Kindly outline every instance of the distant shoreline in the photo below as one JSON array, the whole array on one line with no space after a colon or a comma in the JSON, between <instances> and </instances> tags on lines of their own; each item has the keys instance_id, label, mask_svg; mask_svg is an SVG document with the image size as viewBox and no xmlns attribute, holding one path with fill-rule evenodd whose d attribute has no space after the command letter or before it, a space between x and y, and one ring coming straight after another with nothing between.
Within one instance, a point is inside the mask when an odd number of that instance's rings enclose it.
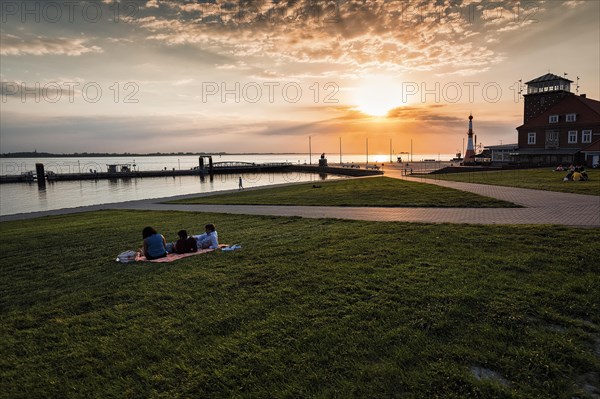
<instances>
[{"instance_id":1,"label":"distant shoreline","mask_svg":"<svg viewBox=\"0 0 600 399\"><path fill-rule=\"evenodd\" d=\"M292 153L288 152L278 153L255 153L251 152L247 153L229 153L225 152L211 153L193 153L189 152L185 153L180 152L176 153L125 153L79 153L59 154L40 152L18 152L14 153L10 153L0 154L0 158L56 158L79 157L145 157L168 156L210 156L233 155L302 155L306 153Z\"/></svg>"},{"instance_id":2,"label":"distant shoreline","mask_svg":"<svg viewBox=\"0 0 600 399\"><path fill-rule=\"evenodd\" d=\"M25 158L81 158L126 157L158 157L162 156L166 157L181 156L229 156L262 155L308 155L308 152L293 153L295 152L264 152L266 153L254 152L235 153L231 152L205 153L180 152L176 153L85 153L76 153L60 154L41 152L16 152L14 153L6 153L0 154L0 159ZM344 153L343 156L361 156L366 154L358 153ZM338 153L325 153L333 157L338 156ZM383 155L388 156L388 154L375 154L368 154L371 156ZM321 153L312 153L313 156L318 157ZM425 154L412 154L415 156L421 156ZM408 154L402 154L402 157L408 157ZM451 155L449 154L442 154L445 156ZM398 156L394 154L394 159Z\"/></svg>"}]
</instances>

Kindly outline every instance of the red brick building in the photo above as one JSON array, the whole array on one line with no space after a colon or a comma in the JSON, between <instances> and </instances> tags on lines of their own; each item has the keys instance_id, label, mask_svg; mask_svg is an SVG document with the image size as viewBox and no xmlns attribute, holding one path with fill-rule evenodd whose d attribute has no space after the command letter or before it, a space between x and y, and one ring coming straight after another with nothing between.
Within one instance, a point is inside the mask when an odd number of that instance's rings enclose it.
<instances>
[{"instance_id":1,"label":"red brick building","mask_svg":"<svg viewBox=\"0 0 600 399\"><path fill-rule=\"evenodd\" d=\"M570 85L572 81L553 74L547 74L526 83L528 92L524 96L524 124L518 127L518 148L514 155L520 164L552 164L550 165L577 163L585 164L592 166L599 163L600 152L595 150L600 140L600 101L586 98L585 94L577 95L570 91Z\"/></svg>"}]
</instances>

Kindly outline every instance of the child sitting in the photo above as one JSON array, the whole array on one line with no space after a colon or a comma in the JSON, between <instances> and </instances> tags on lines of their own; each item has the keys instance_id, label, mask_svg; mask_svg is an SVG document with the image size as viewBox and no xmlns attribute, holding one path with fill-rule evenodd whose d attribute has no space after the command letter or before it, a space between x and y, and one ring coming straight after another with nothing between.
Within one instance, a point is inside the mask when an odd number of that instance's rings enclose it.
<instances>
[{"instance_id":1,"label":"child sitting","mask_svg":"<svg viewBox=\"0 0 600 399\"><path fill-rule=\"evenodd\" d=\"M188 237L187 230L180 230L178 233L179 239L174 244L173 248L173 252L180 254L192 252L197 252L198 249L196 240L192 237Z\"/></svg>"}]
</instances>

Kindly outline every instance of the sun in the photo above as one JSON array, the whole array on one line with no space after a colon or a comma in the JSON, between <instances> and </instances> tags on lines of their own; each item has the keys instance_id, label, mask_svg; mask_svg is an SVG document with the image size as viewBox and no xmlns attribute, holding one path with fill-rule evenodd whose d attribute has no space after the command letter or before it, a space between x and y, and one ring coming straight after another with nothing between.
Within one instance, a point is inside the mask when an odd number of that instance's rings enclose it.
<instances>
[{"instance_id":1,"label":"sun","mask_svg":"<svg viewBox=\"0 0 600 399\"><path fill-rule=\"evenodd\" d=\"M360 86L355 89L354 97L355 109L363 113L371 116L380 117L386 116L389 111L404 104L401 97L402 92L399 84L393 79L381 76L373 76L365 78Z\"/></svg>"}]
</instances>

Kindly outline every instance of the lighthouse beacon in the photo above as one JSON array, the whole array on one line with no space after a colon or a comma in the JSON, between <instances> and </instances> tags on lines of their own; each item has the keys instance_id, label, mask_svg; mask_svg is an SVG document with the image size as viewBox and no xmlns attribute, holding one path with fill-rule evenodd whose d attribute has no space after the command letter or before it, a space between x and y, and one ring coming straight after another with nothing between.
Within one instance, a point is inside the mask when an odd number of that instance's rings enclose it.
<instances>
[{"instance_id":1,"label":"lighthouse beacon","mask_svg":"<svg viewBox=\"0 0 600 399\"><path fill-rule=\"evenodd\" d=\"M468 139L467 147L463 161L463 165L467 165L471 164L471 165L475 163L475 153L473 141L473 135L474 135L472 122L473 118L472 114L469 115Z\"/></svg>"}]
</instances>

